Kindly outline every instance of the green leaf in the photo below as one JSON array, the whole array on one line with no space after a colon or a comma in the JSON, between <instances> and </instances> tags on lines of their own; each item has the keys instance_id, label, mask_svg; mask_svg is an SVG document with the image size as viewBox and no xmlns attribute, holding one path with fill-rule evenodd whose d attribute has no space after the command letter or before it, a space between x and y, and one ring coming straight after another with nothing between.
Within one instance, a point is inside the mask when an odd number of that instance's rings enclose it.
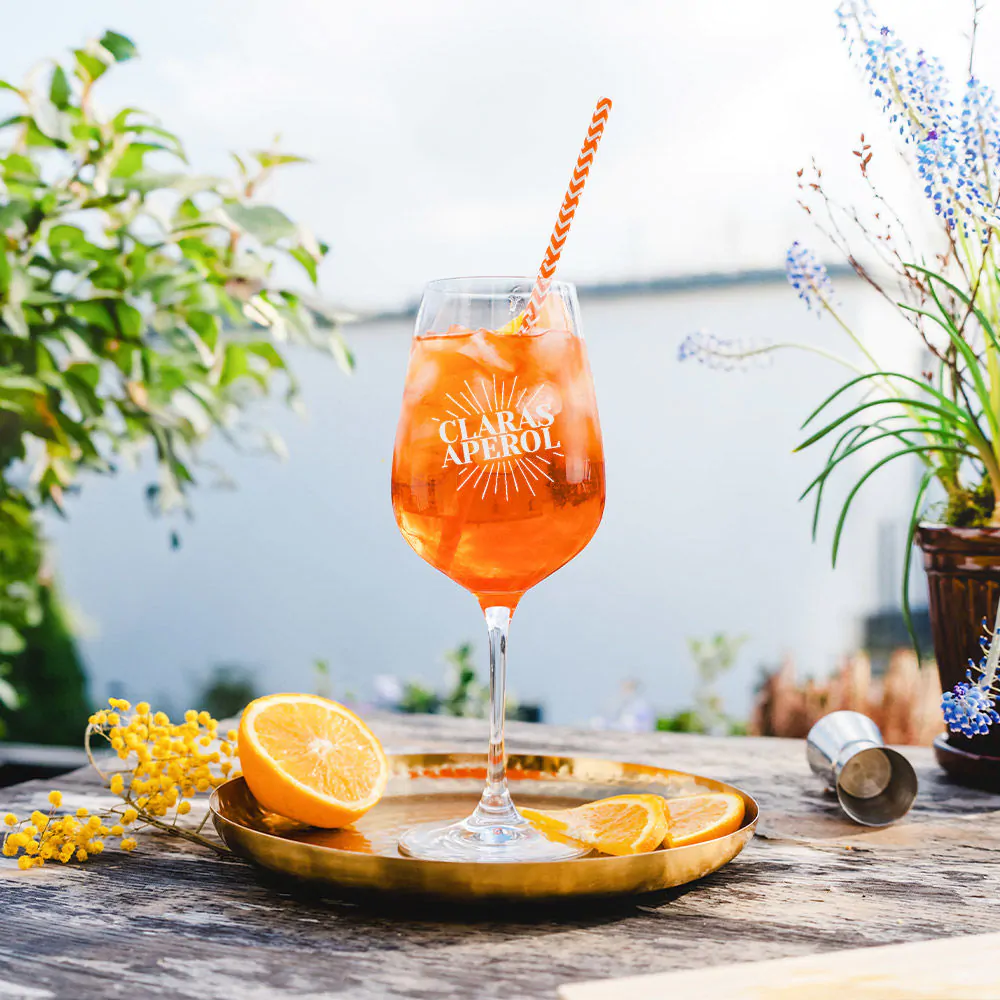
<instances>
[{"instance_id":1,"label":"green leaf","mask_svg":"<svg viewBox=\"0 0 1000 1000\"><path fill-rule=\"evenodd\" d=\"M8 183L13 181L26 182L33 182L40 179L39 170L35 163L28 157L18 153L11 153L0 160L4 176Z\"/></svg>"},{"instance_id":2,"label":"green leaf","mask_svg":"<svg viewBox=\"0 0 1000 1000\"><path fill-rule=\"evenodd\" d=\"M0 704L8 710L13 711L20 707L20 699L16 690L11 683L2 677L0 677ZM0 737L4 736L4 729L0 725Z\"/></svg>"},{"instance_id":3,"label":"green leaf","mask_svg":"<svg viewBox=\"0 0 1000 1000\"><path fill-rule=\"evenodd\" d=\"M124 62L136 57L138 53L137 48L130 38L116 32L108 30L100 39L100 45L110 53L116 62Z\"/></svg>"},{"instance_id":4,"label":"green leaf","mask_svg":"<svg viewBox=\"0 0 1000 1000\"><path fill-rule=\"evenodd\" d=\"M100 266L90 273L89 278L91 285L95 288L114 291L124 291L128 283L128 275L123 269L114 264Z\"/></svg>"},{"instance_id":5,"label":"green leaf","mask_svg":"<svg viewBox=\"0 0 1000 1000\"><path fill-rule=\"evenodd\" d=\"M0 654L11 655L15 655L21 652L25 648L26 643L23 637L10 625L6 623L0 623Z\"/></svg>"},{"instance_id":6,"label":"green leaf","mask_svg":"<svg viewBox=\"0 0 1000 1000\"><path fill-rule=\"evenodd\" d=\"M57 224L49 229L48 238L50 247L60 256L72 252L76 252L88 242L82 228L66 224Z\"/></svg>"},{"instance_id":7,"label":"green leaf","mask_svg":"<svg viewBox=\"0 0 1000 1000\"><path fill-rule=\"evenodd\" d=\"M173 133L161 127L149 124L140 123L130 127L129 131L139 135L154 135L164 140L165 147L170 153L186 163L188 162L181 140Z\"/></svg>"},{"instance_id":8,"label":"green leaf","mask_svg":"<svg viewBox=\"0 0 1000 1000\"><path fill-rule=\"evenodd\" d=\"M801 426L802 430L835 399L854 386L862 382L874 379L899 379L915 385L922 390L933 396L960 419L966 419L966 411L926 382L901 373L880 371L863 374L850 380L841 386L824 400L806 419Z\"/></svg>"},{"instance_id":9,"label":"green leaf","mask_svg":"<svg viewBox=\"0 0 1000 1000\"><path fill-rule=\"evenodd\" d=\"M234 343L230 343L226 345L222 370L220 376L220 385L228 386L239 378L250 374L250 369L245 348L241 345Z\"/></svg>"},{"instance_id":10,"label":"green leaf","mask_svg":"<svg viewBox=\"0 0 1000 1000\"><path fill-rule=\"evenodd\" d=\"M863 425L859 427L852 427L843 432L836 442L830 454L828 461L828 466L832 463L839 450L845 441L850 438L849 446L855 442L867 429L871 425ZM812 542L816 541L821 510L823 492L825 488L827 480L826 476L819 477L819 483L814 503L814 508L811 529ZM802 500L808 493L808 489L798 498Z\"/></svg>"},{"instance_id":11,"label":"green leaf","mask_svg":"<svg viewBox=\"0 0 1000 1000\"><path fill-rule=\"evenodd\" d=\"M0 129L4 129L16 125L22 125L30 120L28 116L21 114L8 117L0 121Z\"/></svg>"},{"instance_id":12,"label":"green leaf","mask_svg":"<svg viewBox=\"0 0 1000 1000\"><path fill-rule=\"evenodd\" d=\"M62 146L71 138L70 122L66 114L58 109L56 105L47 98L36 92L32 96L29 106L32 118L31 125L35 131L52 143ZM28 135L28 144L32 145L32 134ZM37 138L33 141L42 145Z\"/></svg>"},{"instance_id":13,"label":"green leaf","mask_svg":"<svg viewBox=\"0 0 1000 1000\"><path fill-rule=\"evenodd\" d=\"M142 170L129 177L115 177L117 181L125 191L133 191L143 194L148 194L155 191L175 188L187 180L186 175L178 172L173 172Z\"/></svg>"},{"instance_id":14,"label":"green leaf","mask_svg":"<svg viewBox=\"0 0 1000 1000\"><path fill-rule=\"evenodd\" d=\"M94 300L80 300L69 304L68 309L69 314L89 326L93 326L105 333L117 336L119 332L109 308L109 300L92 299Z\"/></svg>"},{"instance_id":15,"label":"green leaf","mask_svg":"<svg viewBox=\"0 0 1000 1000\"><path fill-rule=\"evenodd\" d=\"M157 143L131 143L124 151L111 173L112 178L130 178L144 169L144 157L151 152L164 152L174 155L174 150L165 145Z\"/></svg>"},{"instance_id":16,"label":"green leaf","mask_svg":"<svg viewBox=\"0 0 1000 1000\"><path fill-rule=\"evenodd\" d=\"M125 302L119 300L114 302L115 316L122 334L126 339L139 340L143 327L143 321L142 314L134 307Z\"/></svg>"},{"instance_id":17,"label":"green leaf","mask_svg":"<svg viewBox=\"0 0 1000 1000\"><path fill-rule=\"evenodd\" d=\"M922 659L921 652L912 617L909 596L909 585L914 539L922 511L923 501L935 473L933 469L925 472L918 487L911 513L907 534L902 583L901 607L904 619L918 662Z\"/></svg>"},{"instance_id":18,"label":"green leaf","mask_svg":"<svg viewBox=\"0 0 1000 1000\"><path fill-rule=\"evenodd\" d=\"M259 164L266 169L271 167L288 164L303 163L310 163L308 159L300 156L289 154L284 154L268 151L260 151L252 154Z\"/></svg>"},{"instance_id":19,"label":"green leaf","mask_svg":"<svg viewBox=\"0 0 1000 1000\"><path fill-rule=\"evenodd\" d=\"M247 351L260 357L266 360L272 368L279 369L284 369L286 366L284 359L273 344L268 341L257 341L244 345Z\"/></svg>"},{"instance_id":20,"label":"green leaf","mask_svg":"<svg viewBox=\"0 0 1000 1000\"><path fill-rule=\"evenodd\" d=\"M193 311L187 315L188 325L193 329L200 339L210 350L214 351L217 344L221 330L221 319L217 316L207 312Z\"/></svg>"},{"instance_id":21,"label":"green leaf","mask_svg":"<svg viewBox=\"0 0 1000 1000\"><path fill-rule=\"evenodd\" d=\"M903 436L908 433L921 435L927 433L925 428L917 427L910 428L882 429L880 433L859 441L863 434L877 425L872 424L858 428L861 432L835 459L831 459L825 468L809 485L798 498L801 502L814 488L820 485L833 472L836 467L852 455L879 441L893 436L907 446L917 443ZM939 428L934 430L933 435L945 444L953 444L964 440L961 435Z\"/></svg>"},{"instance_id":22,"label":"green leaf","mask_svg":"<svg viewBox=\"0 0 1000 1000\"><path fill-rule=\"evenodd\" d=\"M903 266L922 273L928 278L938 281L951 291L976 317L985 333L996 349L1000 350L1000 344L992 325L980 308L974 306L969 296L954 284L935 272L916 264L907 264ZM950 316L940 303L937 296L933 292L933 280L929 284L936 302L944 315L950 320ZM958 329L953 327L957 335Z\"/></svg>"},{"instance_id":23,"label":"green leaf","mask_svg":"<svg viewBox=\"0 0 1000 1000\"><path fill-rule=\"evenodd\" d=\"M285 214L272 206L260 205L245 205L236 201L226 201L223 206L223 211L234 224L266 245L272 245L283 239L291 239L296 233L296 226Z\"/></svg>"},{"instance_id":24,"label":"green leaf","mask_svg":"<svg viewBox=\"0 0 1000 1000\"><path fill-rule=\"evenodd\" d=\"M103 57L85 49L78 49L73 51L76 62L76 75L86 83L96 82L109 68L109 64Z\"/></svg>"},{"instance_id":25,"label":"green leaf","mask_svg":"<svg viewBox=\"0 0 1000 1000\"><path fill-rule=\"evenodd\" d=\"M303 247L291 247L288 252L295 260L299 262L308 275L313 285L316 285L318 281L318 263L315 257Z\"/></svg>"},{"instance_id":26,"label":"green leaf","mask_svg":"<svg viewBox=\"0 0 1000 1000\"><path fill-rule=\"evenodd\" d=\"M100 380L100 367L96 364L88 362L74 363L66 369L66 375L72 374L76 378L81 380L91 389L96 390Z\"/></svg>"},{"instance_id":27,"label":"green leaf","mask_svg":"<svg viewBox=\"0 0 1000 1000\"><path fill-rule=\"evenodd\" d=\"M842 508L834 534L832 554L832 563L835 568L843 528L849 509L854 498L866 481L879 469L891 462L906 455L922 453L957 454L966 457L977 457L966 449L940 445L930 445L926 446L914 446L894 452L873 464L857 482L849 493Z\"/></svg>"},{"instance_id":28,"label":"green leaf","mask_svg":"<svg viewBox=\"0 0 1000 1000\"><path fill-rule=\"evenodd\" d=\"M64 69L57 64L52 74L49 97L52 103L57 109L64 110L69 106L72 91Z\"/></svg>"},{"instance_id":29,"label":"green leaf","mask_svg":"<svg viewBox=\"0 0 1000 1000\"><path fill-rule=\"evenodd\" d=\"M29 216L34 207L33 203L25 199L15 198L0 206L0 230L7 231L16 221L22 221Z\"/></svg>"},{"instance_id":30,"label":"green leaf","mask_svg":"<svg viewBox=\"0 0 1000 1000\"><path fill-rule=\"evenodd\" d=\"M103 410L103 404L95 391L99 370L96 365L86 364L72 366L65 371L66 382L85 417L93 418L100 415ZM94 375L89 370L93 369Z\"/></svg>"},{"instance_id":31,"label":"green leaf","mask_svg":"<svg viewBox=\"0 0 1000 1000\"><path fill-rule=\"evenodd\" d=\"M16 337L26 340L30 335L30 330L24 316L24 312L19 304L12 302L7 302L0 311L0 322Z\"/></svg>"},{"instance_id":32,"label":"green leaf","mask_svg":"<svg viewBox=\"0 0 1000 1000\"><path fill-rule=\"evenodd\" d=\"M337 362L342 371L348 374L354 370L355 366L355 360L353 355L343 338L337 333L332 333L329 338L328 344L331 353Z\"/></svg>"},{"instance_id":33,"label":"green leaf","mask_svg":"<svg viewBox=\"0 0 1000 1000\"><path fill-rule=\"evenodd\" d=\"M5 80L0 79L0 90L8 90L13 92L21 96L21 90L9 82Z\"/></svg>"},{"instance_id":34,"label":"green leaf","mask_svg":"<svg viewBox=\"0 0 1000 1000\"><path fill-rule=\"evenodd\" d=\"M931 313L900 303L901 308L924 316L936 322L945 330L956 349L962 356L973 382L975 391L989 423L994 440L1000 439L1000 421L993 411L988 388L983 377L980 364L974 352L952 323L934 288L933 283L929 281L928 286L933 299L947 322ZM970 420L974 419L970 413Z\"/></svg>"},{"instance_id":35,"label":"green leaf","mask_svg":"<svg viewBox=\"0 0 1000 1000\"><path fill-rule=\"evenodd\" d=\"M871 401L858 405L823 428L795 448L795 452L802 451L823 438L830 432L844 423L856 414L873 407L893 404L901 406L923 410L936 414L944 419L956 422L953 415L939 406L920 400L901 399L897 397L892 397Z\"/></svg>"}]
</instances>

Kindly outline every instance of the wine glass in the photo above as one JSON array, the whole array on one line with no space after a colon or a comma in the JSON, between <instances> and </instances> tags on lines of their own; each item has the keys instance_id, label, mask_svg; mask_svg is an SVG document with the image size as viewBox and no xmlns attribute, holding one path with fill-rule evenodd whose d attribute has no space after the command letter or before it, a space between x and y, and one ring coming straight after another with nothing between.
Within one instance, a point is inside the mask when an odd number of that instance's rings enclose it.
<instances>
[{"instance_id":1,"label":"wine glass","mask_svg":"<svg viewBox=\"0 0 1000 1000\"><path fill-rule=\"evenodd\" d=\"M552 282L530 330L521 326L533 283L529 278L477 277L436 280L426 287L417 318L393 455L392 502L402 536L422 558L477 596L488 626L490 661L490 735L486 786L473 815L459 822L424 824L405 833L398 845L405 854L426 859L458 861L555 861L586 853L575 846L549 841L517 813L506 783L504 737L506 653L510 620L524 592L564 565L585 547L601 522L605 499L603 447L590 369L581 332L576 291L570 283Z\"/></svg>"}]
</instances>

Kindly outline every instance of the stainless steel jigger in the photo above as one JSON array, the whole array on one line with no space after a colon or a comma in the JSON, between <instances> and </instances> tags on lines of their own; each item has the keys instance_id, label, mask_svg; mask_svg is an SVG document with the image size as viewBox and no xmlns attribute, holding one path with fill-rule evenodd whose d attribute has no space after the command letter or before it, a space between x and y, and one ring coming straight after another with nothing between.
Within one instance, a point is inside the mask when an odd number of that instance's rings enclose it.
<instances>
[{"instance_id":1,"label":"stainless steel jigger","mask_svg":"<svg viewBox=\"0 0 1000 1000\"><path fill-rule=\"evenodd\" d=\"M835 791L843 811L857 823L874 827L887 825L907 814L916 796L918 785L916 774L908 760L898 752L885 746L880 730L870 718L858 712L842 710L830 713L813 726L807 737L807 760L813 772L826 780L830 789Z\"/></svg>"}]
</instances>

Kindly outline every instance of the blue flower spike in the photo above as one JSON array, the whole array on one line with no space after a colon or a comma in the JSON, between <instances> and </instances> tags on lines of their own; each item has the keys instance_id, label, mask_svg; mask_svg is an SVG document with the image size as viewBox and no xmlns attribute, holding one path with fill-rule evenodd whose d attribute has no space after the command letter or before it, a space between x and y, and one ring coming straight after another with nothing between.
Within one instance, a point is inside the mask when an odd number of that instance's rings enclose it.
<instances>
[{"instance_id":1,"label":"blue flower spike","mask_svg":"<svg viewBox=\"0 0 1000 1000\"><path fill-rule=\"evenodd\" d=\"M830 301L834 298L834 289L828 273L824 265L820 263L812 251L796 240L787 251L785 269L787 279L810 310L814 310L819 314L824 307L829 308Z\"/></svg>"},{"instance_id":2,"label":"blue flower spike","mask_svg":"<svg viewBox=\"0 0 1000 1000\"><path fill-rule=\"evenodd\" d=\"M746 370L755 364L762 365L769 361L772 345L766 342L747 339L728 340L719 338L704 331L698 331L687 336L681 343L678 350L678 361L695 360L699 363L712 368L726 370Z\"/></svg>"},{"instance_id":3,"label":"blue flower spike","mask_svg":"<svg viewBox=\"0 0 1000 1000\"><path fill-rule=\"evenodd\" d=\"M912 54L889 26L881 25L866 0L847 0L837 10L841 30L875 97L881 100L883 111L915 155L917 172L934 211L950 229L959 228L965 237L996 224L997 161L1000 156L1000 112L994 91L973 76L968 79L958 104L951 97L942 62L921 49Z\"/></svg>"},{"instance_id":4,"label":"blue flower spike","mask_svg":"<svg viewBox=\"0 0 1000 1000\"><path fill-rule=\"evenodd\" d=\"M1000 641L995 627L992 632L988 629L985 617L982 624L986 635L980 641L984 647L988 642L988 651L977 666L970 658L966 682L959 683L950 691L943 693L941 705L945 722L952 733L960 733L970 738L988 733L991 725L1000 721L1000 715L996 708L997 697L1000 692L997 683L1000 660ZM1000 604L996 615L1000 621Z\"/></svg>"}]
</instances>

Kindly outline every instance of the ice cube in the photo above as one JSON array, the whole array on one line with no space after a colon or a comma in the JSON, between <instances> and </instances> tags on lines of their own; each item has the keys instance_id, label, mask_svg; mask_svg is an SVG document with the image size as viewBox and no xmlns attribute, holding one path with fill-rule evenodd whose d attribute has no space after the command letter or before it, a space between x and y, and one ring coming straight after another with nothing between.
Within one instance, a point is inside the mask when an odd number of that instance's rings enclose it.
<instances>
[{"instance_id":1,"label":"ice cube","mask_svg":"<svg viewBox=\"0 0 1000 1000\"><path fill-rule=\"evenodd\" d=\"M468 358L486 374L514 373L515 368L514 363L503 356L496 343L498 335L490 331L481 329L476 331L461 344L456 353Z\"/></svg>"}]
</instances>

